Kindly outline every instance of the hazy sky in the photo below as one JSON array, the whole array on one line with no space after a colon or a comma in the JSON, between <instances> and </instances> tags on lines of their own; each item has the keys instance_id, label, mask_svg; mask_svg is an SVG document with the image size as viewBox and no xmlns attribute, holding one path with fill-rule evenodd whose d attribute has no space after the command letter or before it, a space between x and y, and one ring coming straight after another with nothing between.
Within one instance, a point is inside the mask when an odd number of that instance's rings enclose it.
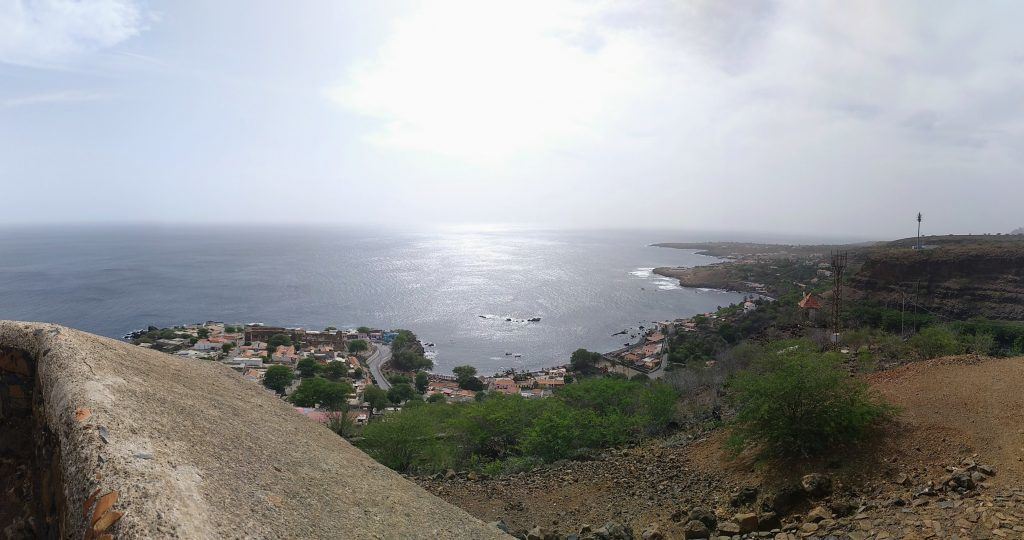
<instances>
[{"instance_id":1,"label":"hazy sky","mask_svg":"<svg viewBox=\"0 0 1024 540\"><path fill-rule=\"evenodd\" d=\"M818 2L714 1L648 2L491 2L271 1L0 0L0 222L158 221L163 222L519 223L549 227L635 227L820 233L864 237L910 236L919 210L929 232L1005 232L1024 224L1024 35L1020 2Z\"/></svg>"}]
</instances>

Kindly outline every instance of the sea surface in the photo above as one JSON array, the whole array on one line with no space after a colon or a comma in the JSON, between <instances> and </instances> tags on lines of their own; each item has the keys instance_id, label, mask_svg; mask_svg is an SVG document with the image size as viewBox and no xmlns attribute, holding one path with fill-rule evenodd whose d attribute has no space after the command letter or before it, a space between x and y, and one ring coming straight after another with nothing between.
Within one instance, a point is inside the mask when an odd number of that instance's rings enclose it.
<instances>
[{"instance_id":1,"label":"sea surface","mask_svg":"<svg viewBox=\"0 0 1024 540\"><path fill-rule=\"evenodd\" d=\"M565 232L509 230L455 230L417 233L319 227L242 228L232 227L85 226L81 227L10 227L0 229L0 318L55 322L117 339L138 328L214 320L232 323L259 323L310 328L367 326L412 329L423 341L433 343L437 372L448 372L456 365L471 364L487 375L503 368L534 369L565 363L576 348L606 351L623 346L641 325L698 314L742 300L742 294L680 288L675 281L652 274L653 267L704 265L718 260L683 250L649 247L653 242L693 240L668 232ZM538 316L541 322L523 321Z\"/></svg>"}]
</instances>

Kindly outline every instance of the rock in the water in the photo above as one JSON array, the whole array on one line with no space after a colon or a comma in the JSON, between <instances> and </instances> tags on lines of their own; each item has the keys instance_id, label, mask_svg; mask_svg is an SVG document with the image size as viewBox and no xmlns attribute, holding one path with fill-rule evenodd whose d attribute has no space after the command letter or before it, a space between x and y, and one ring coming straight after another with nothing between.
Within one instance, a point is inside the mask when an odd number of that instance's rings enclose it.
<instances>
[{"instance_id":1,"label":"rock in the water","mask_svg":"<svg viewBox=\"0 0 1024 540\"><path fill-rule=\"evenodd\" d=\"M806 493L812 497L818 498L826 496L830 494L832 490L832 482L830 477L826 475L818 473L812 473L801 477L801 486Z\"/></svg>"},{"instance_id":2,"label":"rock in the water","mask_svg":"<svg viewBox=\"0 0 1024 540\"><path fill-rule=\"evenodd\" d=\"M708 539L710 534L708 527L701 521L697 520L692 520L687 523L684 529L684 538L688 540L695 539Z\"/></svg>"}]
</instances>

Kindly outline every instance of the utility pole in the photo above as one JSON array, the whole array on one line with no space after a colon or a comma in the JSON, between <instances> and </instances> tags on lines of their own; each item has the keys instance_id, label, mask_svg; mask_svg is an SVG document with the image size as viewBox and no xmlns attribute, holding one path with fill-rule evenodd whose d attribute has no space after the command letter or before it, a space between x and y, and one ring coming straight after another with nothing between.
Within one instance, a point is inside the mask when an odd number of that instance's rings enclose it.
<instances>
[{"instance_id":1,"label":"utility pole","mask_svg":"<svg viewBox=\"0 0 1024 540\"><path fill-rule=\"evenodd\" d=\"M921 240L921 230L922 214L919 212L917 215L918 230L917 233L917 249L922 249Z\"/></svg>"},{"instance_id":2,"label":"utility pole","mask_svg":"<svg viewBox=\"0 0 1024 540\"><path fill-rule=\"evenodd\" d=\"M843 275L847 266L847 259L848 255L846 251L833 251L831 254L831 263L833 282L832 315L831 325L832 331L831 341L834 347L838 349L839 343L839 336L841 321L842 285Z\"/></svg>"}]
</instances>

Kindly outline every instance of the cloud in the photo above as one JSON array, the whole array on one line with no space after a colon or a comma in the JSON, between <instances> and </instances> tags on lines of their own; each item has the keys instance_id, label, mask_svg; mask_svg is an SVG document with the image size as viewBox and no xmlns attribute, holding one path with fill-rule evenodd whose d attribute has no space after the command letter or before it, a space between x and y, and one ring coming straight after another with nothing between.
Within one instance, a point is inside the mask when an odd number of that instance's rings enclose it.
<instances>
[{"instance_id":1,"label":"cloud","mask_svg":"<svg viewBox=\"0 0 1024 540\"><path fill-rule=\"evenodd\" d=\"M36 105L54 104L63 103L74 103L105 100L113 97L111 94L76 90L42 93L0 100L0 107L7 108L12 108Z\"/></svg>"},{"instance_id":2,"label":"cloud","mask_svg":"<svg viewBox=\"0 0 1024 540\"><path fill-rule=\"evenodd\" d=\"M114 46L138 34L145 29L145 16L134 0L4 0L0 5L0 62L19 65L36 66L54 65L92 51Z\"/></svg>"}]
</instances>

